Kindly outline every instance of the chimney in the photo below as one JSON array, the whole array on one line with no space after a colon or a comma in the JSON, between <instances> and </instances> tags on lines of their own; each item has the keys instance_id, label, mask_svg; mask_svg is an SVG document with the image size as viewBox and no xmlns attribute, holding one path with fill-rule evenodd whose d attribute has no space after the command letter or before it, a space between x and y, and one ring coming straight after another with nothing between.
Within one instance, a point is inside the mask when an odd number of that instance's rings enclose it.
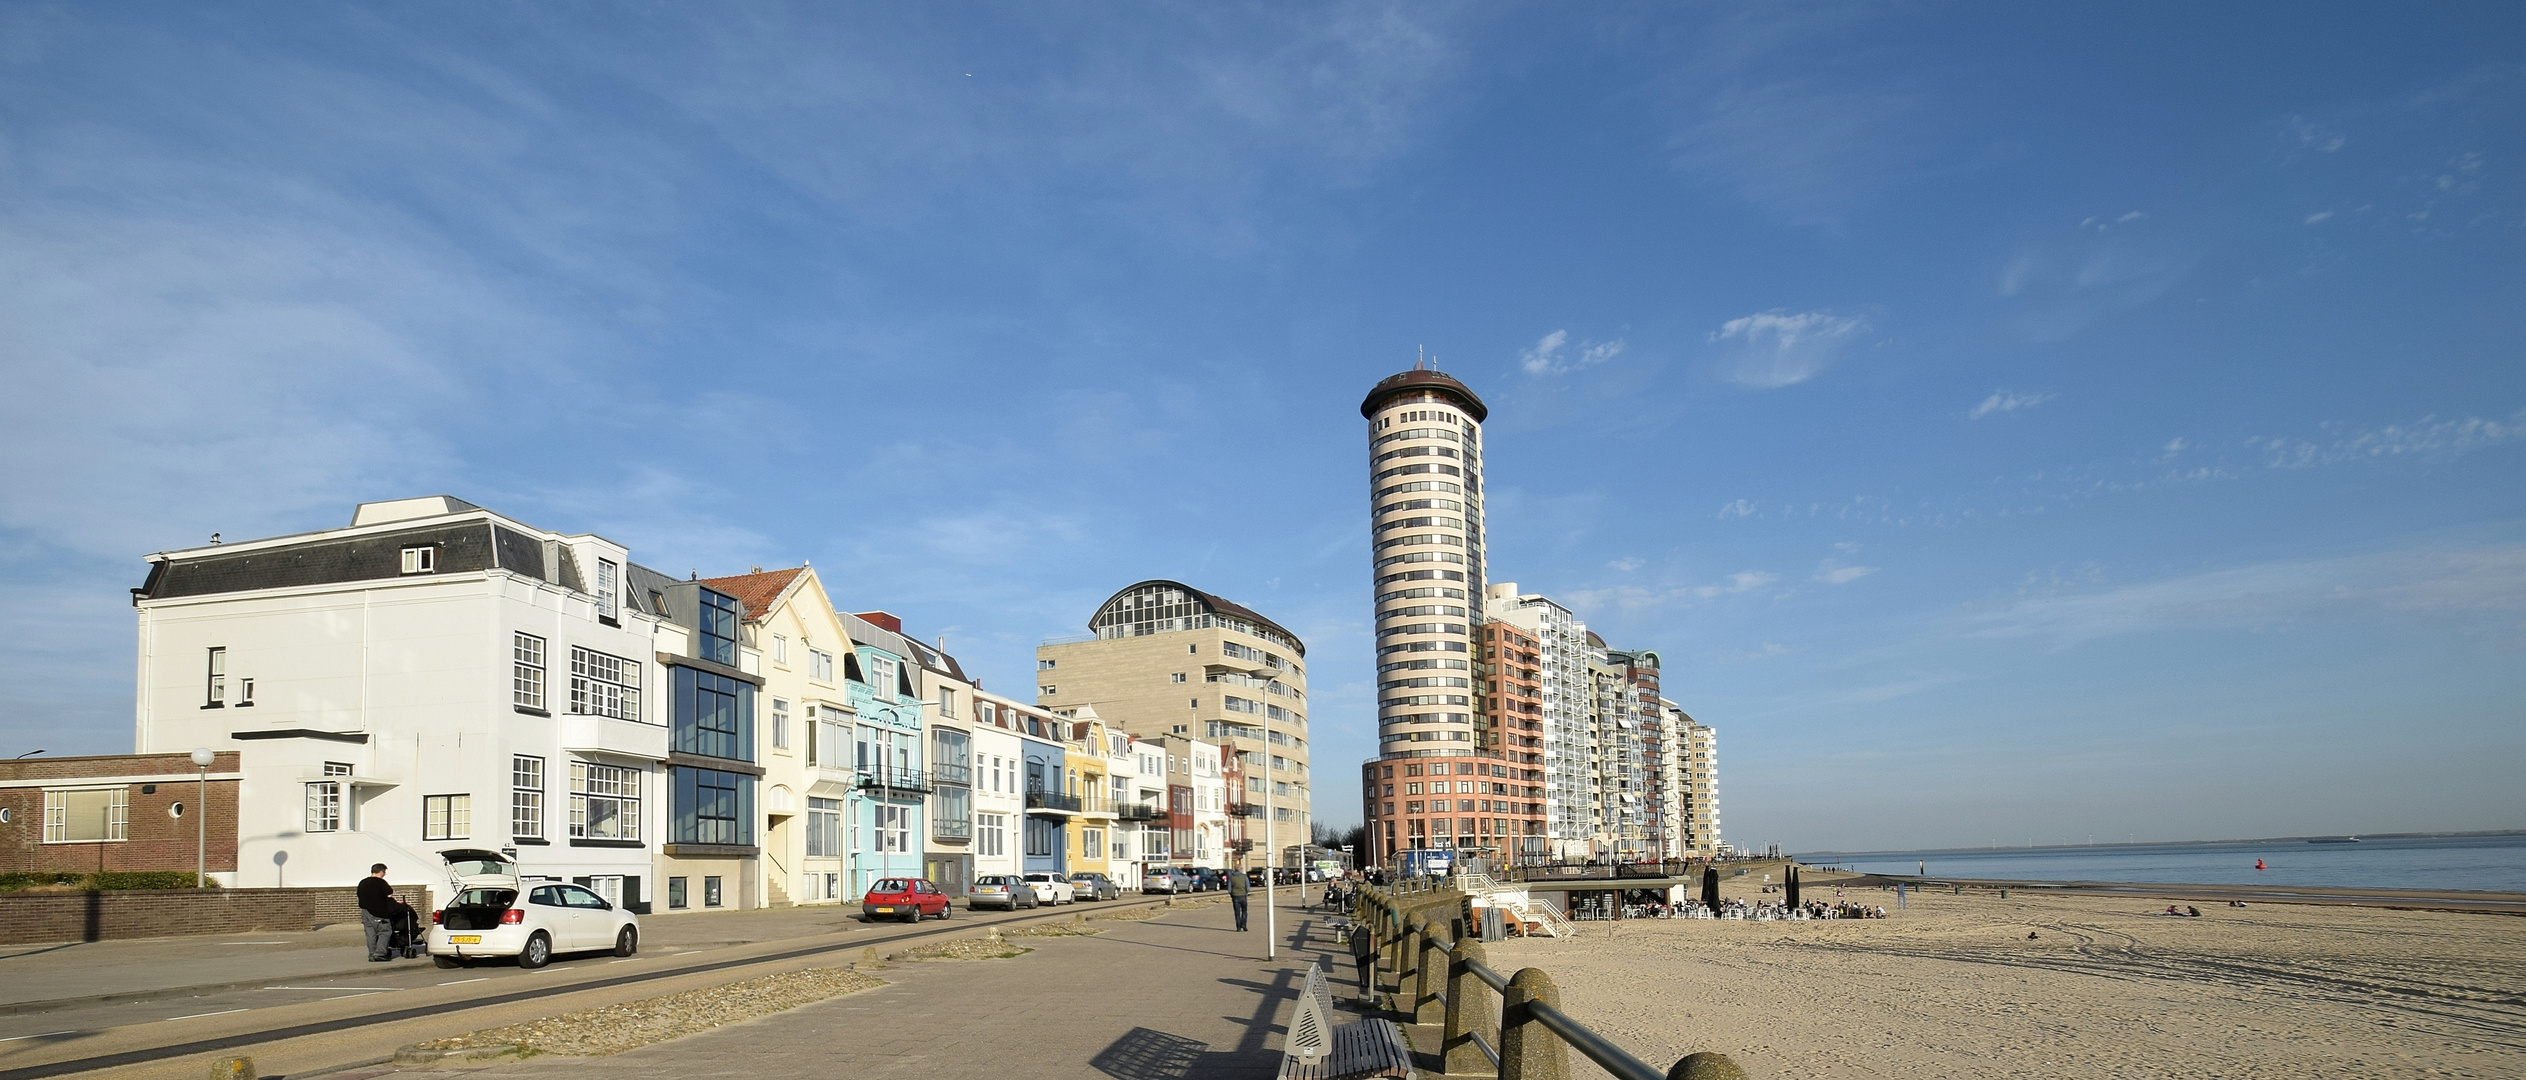
<instances>
[{"instance_id":1,"label":"chimney","mask_svg":"<svg viewBox=\"0 0 2526 1080\"><path fill-rule=\"evenodd\" d=\"M902 622L898 617L882 610L854 613L857 617L888 631L900 634L902 629Z\"/></svg>"}]
</instances>

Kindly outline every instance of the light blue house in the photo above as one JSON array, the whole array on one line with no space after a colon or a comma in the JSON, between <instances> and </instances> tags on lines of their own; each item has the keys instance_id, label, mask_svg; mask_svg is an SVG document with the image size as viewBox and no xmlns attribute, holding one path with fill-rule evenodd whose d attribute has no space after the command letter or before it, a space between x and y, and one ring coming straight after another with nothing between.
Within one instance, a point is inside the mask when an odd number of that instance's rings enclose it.
<instances>
[{"instance_id":1,"label":"light blue house","mask_svg":"<svg viewBox=\"0 0 2526 1080\"><path fill-rule=\"evenodd\" d=\"M908 660L918 647L901 636L899 622L879 611L864 616L840 614L854 647L844 658L846 693L855 715L850 758L857 781L844 806L844 847L852 897L862 895L873 882L891 876L924 877L924 801L934 785L923 756L923 700L920 666Z\"/></svg>"}]
</instances>

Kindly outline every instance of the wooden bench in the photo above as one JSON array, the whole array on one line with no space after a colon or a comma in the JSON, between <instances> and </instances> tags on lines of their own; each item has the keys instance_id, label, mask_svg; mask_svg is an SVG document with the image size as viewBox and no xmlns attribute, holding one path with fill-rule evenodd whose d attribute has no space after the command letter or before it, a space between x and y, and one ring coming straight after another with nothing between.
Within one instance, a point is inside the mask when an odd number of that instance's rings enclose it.
<instances>
[{"instance_id":1,"label":"wooden bench","mask_svg":"<svg viewBox=\"0 0 2526 1080\"><path fill-rule=\"evenodd\" d=\"M1296 1010L1289 1025L1280 1077L1284 1080L1366 1080L1373 1077L1409 1080L1413 1075L1411 1049L1400 1028L1391 1021L1372 1017L1336 1026L1332 1021L1336 1002L1321 968L1310 960Z\"/></svg>"}]
</instances>

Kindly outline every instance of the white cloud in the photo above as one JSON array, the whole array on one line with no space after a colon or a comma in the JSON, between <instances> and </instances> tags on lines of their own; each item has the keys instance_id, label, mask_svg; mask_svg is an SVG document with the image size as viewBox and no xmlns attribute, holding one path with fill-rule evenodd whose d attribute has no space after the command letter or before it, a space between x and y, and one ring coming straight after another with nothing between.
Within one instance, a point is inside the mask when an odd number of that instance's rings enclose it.
<instances>
[{"instance_id":1,"label":"white cloud","mask_svg":"<svg viewBox=\"0 0 2526 1080\"><path fill-rule=\"evenodd\" d=\"M2302 468L2356 461L2372 461L2406 457L2446 459L2526 437L2526 409L2520 409L2503 418L2487 419L2476 417L2442 421L2430 415L2411 426L2391 425L2371 430L2321 438L2287 437L2256 437L2246 441L2265 454L2265 464L2273 468Z\"/></svg>"},{"instance_id":2,"label":"white cloud","mask_svg":"<svg viewBox=\"0 0 2526 1080\"><path fill-rule=\"evenodd\" d=\"M1877 567L1839 565L1835 560L1828 559L1823 561L1812 576L1812 580L1822 583L1834 585L1846 584L1875 572Z\"/></svg>"},{"instance_id":3,"label":"white cloud","mask_svg":"<svg viewBox=\"0 0 2526 1080\"><path fill-rule=\"evenodd\" d=\"M2010 412L2039 405L2054 399L2059 395L2054 392L2020 393L2007 390L1995 390L1991 395L1972 408L1967 415L1971 419L1979 419L1996 412Z\"/></svg>"},{"instance_id":4,"label":"white cloud","mask_svg":"<svg viewBox=\"0 0 2526 1080\"><path fill-rule=\"evenodd\" d=\"M1697 599L1707 599L1750 591L1778 580L1777 576L1767 572L1757 571L1745 571L1730 575L1718 583L1690 588L1684 592Z\"/></svg>"},{"instance_id":5,"label":"white cloud","mask_svg":"<svg viewBox=\"0 0 2526 1080\"><path fill-rule=\"evenodd\" d=\"M1581 341L1575 361L1565 357L1565 349L1570 341L1567 329L1558 329L1539 338L1534 346L1520 352L1520 367L1526 372L1535 375L1552 374L1597 365L1621 354L1628 345L1623 339L1600 342Z\"/></svg>"},{"instance_id":6,"label":"white cloud","mask_svg":"<svg viewBox=\"0 0 2526 1080\"><path fill-rule=\"evenodd\" d=\"M1752 389L1774 389L1813 379L1866 325L1865 318L1820 311L1791 314L1778 309L1730 320L1709 337L1712 344L1734 343L1733 353L1722 367L1727 380Z\"/></svg>"},{"instance_id":7,"label":"white cloud","mask_svg":"<svg viewBox=\"0 0 2526 1080\"><path fill-rule=\"evenodd\" d=\"M2284 127L2283 140L2294 145L2295 149L2326 153L2336 152L2346 145L2346 136L2311 122L2302 116L2293 116Z\"/></svg>"},{"instance_id":8,"label":"white cloud","mask_svg":"<svg viewBox=\"0 0 2526 1080\"><path fill-rule=\"evenodd\" d=\"M1608 566L1612 569L1626 573L1635 571L1646 565L1644 560L1637 557L1628 556L1609 561Z\"/></svg>"},{"instance_id":9,"label":"white cloud","mask_svg":"<svg viewBox=\"0 0 2526 1080\"><path fill-rule=\"evenodd\" d=\"M2311 214L2303 220L2303 224L2308 225L2318 224L2335 216L2335 211L2328 209Z\"/></svg>"},{"instance_id":10,"label":"white cloud","mask_svg":"<svg viewBox=\"0 0 2526 1080\"><path fill-rule=\"evenodd\" d=\"M1747 663L1784 655L1793 650L1776 642L1767 642L1753 649L1720 654L1718 660L1722 663Z\"/></svg>"},{"instance_id":11,"label":"white cloud","mask_svg":"<svg viewBox=\"0 0 2526 1080\"><path fill-rule=\"evenodd\" d=\"M1586 611L1600 610L1608 606L1629 610L1654 609L1678 604L1689 606L1728 596L1746 593L1778 581L1778 576L1765 571L1742 571L1704 585L1663 588L1628 584L1599 589L1577 590L1568 595L1575 609Z\"/></svg>"},{"instance_id":12,"label":"white cloud","mask_svg":"<svg viewBox=\"0 0 2526 1080\"><path fill-rule=\"evenodd\" d=\"M1721 507L1716 516L1722 519L1759 516L1760 511L1756 505L1745 499L1737 499Z\"/></svg>"}]
</instances>

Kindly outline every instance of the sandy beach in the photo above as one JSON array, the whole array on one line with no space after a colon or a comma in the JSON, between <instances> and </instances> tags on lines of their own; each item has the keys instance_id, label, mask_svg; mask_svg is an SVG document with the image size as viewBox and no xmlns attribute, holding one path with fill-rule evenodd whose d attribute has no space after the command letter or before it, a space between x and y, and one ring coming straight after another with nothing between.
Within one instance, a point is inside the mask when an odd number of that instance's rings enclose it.
<instances>
[{"instance_id":1,"label":"sandy beach","mask_svg":"<svg viewBox=\"0 0 2526 1080\"><path fill-rule=\"evenodd\" d=\"M1585 924L1577 939L1502 942L1490 948L1494 968L1542 967L1557 978L1567 1010L1659 1066L1695 1049L1727 1051L1759 1077L2526 1077L2526 918L2291 904L2201 905L2201 919L2164 916L2165 899L1979 893L1914 895L1900 912L1890 892L1851 888L1851 901L1888 907L1890 919L1807 922L1656 920ZM1835 886L1810 878L1806 898L1832 900ZM1757 885L1731 881L1725 895L1755 901ZM1603 1075L1574 1056L1580 1074Z\"/></svg>"}]
</instances>

